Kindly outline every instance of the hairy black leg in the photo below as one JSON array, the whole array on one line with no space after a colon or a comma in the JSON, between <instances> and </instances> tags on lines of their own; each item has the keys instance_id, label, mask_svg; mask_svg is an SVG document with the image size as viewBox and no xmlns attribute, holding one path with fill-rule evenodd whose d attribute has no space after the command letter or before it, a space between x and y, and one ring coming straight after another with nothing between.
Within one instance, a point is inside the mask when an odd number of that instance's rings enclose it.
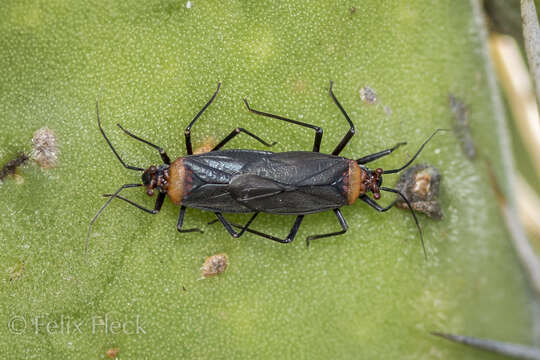
<instances>
[{"instance_id":1,"label":"hairy black leg","mask_svg":"<svg viewBox=\"0 0 540 360\"><path fill-rule=\"evenodd\" d=\"M198 113L186 128L185 131L185 138L187 154L192 156L193 152L191 140L191 129L197 120L210 105L213 102L217 95L219 91L221 86L221 82L219 82L217 88L217 89L210 99Z\"/></svg>"},{"instance_id":2,"label":"hairy black leg","mask_svg":"<svg viewBox=\"0 0 540 360\"><path fill-rule=\"evenodd\" d=\"M163 162L168 165L170 165L170 160L164 149L154 144L135 135L129 131L125 129L119 124L116 125L125 133L131 137L137 140L150 146L158 151L161 157Z\"/></svg>"},{"instance_id":3,"label":"hairy black leg","mask_svg":"<svg viewBox=\"0 0 540 360\"><path fill-rule=\"evenodd\" d=\"M258 141L264 145L268 147L270 147L276 144L277 142L268 143L252 133L248 131L243 128L236 128L210 151L213 151L218 150L235 137L240 133L244 133Z\"/></svg>"},{"instance_id":4,"label":"hairy black leg","mask_svg":"<svg viewBox=\"0 0 540 360\"><path fill-rule=\"evenodd\" d=\"M181 206L181 207L177 223L177 231L181 233L196 232L204 233L203 232L201 229L197 228L182 229L186 208L185 206Z\"/></svg>"},{"instance_id":5,"label":"hairy black leg","mask_svg":"<svg viewBox=\"0 0 540 360\"><path fill-rule=\"evenodd\" d=\"M306 240L306 245L309 246L311 241L315 239L317 239L335 236L340 235L346 233L347 229L348 229L348 225L340 210L341 209L334 209L334 212L342 228L342 230L340 231L329 233L313 235L307 237Z\"/></svg>"},{"instance_id":6,"label":"hairy black leg","mask_svg":"<svg viewBox=\"0 0 540 360\"><path fill-rule=\"evenodd\" d=\"M99 112L98 100L97 102L96 100L96 111L99 130L106 141L110 148L117 158L125 168L132 170L140 171L144 171L144 169L135 166L127 165L122 159L119 154L118 154L102 128L101 123Z\"/></svg>"},{"instance_id":7,"label":"hairy black leg","mask_svg":"<svg viewBox=\"0 0 540 360\"><path fill-rule=\"evenodd\" d=\"M293 241L296 235L302 221L305 215L298 215L289 233L285 239L281 239L258 231L250 229L246 227L245 231L277 242L282 243L289 243ZM230 224L237 228L243 228L240 224Z\"/></svg>"},{"instance_id":8,"label":"hairy black leg","mask_svg":"<svg viewBox=\"0 0 540 360\"><path fill-rule=\"evenodd\" d=\"M251 108L248 103L247 99L243 99L246 106L249 111L258 115L264 116L284 121L298 125L310 128L315 130L315 136L313 148L312 152L319 152L323 134L323 129L317 126L294 120L286 118L281 116L268 113L256 110Z\"/></svg>"},{"instance_id":9,"label":"hairy black leg","mask_svg":"<svg viewBox=\"0 0 540 360\"><path fill-rule=\"evenodd\" d=\"M163 204L166 194L160 192L157 197L155 204L154 209L150 209L138 204L131 200L117 194L103 194L104 197L117 198L122 200L138 208L139 209L151 214L157 214L160 210Z\"/></svg>"},{"instance_id":10,"label":"hairy black leg","mask_svg":"<svg viewBox=\"0 0 540 360\"><path fill-rule=\"evenodd\" d=\"M347 133L333 151L332 154L337 155L343 150L355 133L355 128L350 118L342 106L339 102L334 94L332 89L333 85L333 81L330 81L329 93L332 98L334 102L338 107L348 122L350 127Z\"/></svg>"},{"instance_id":11,"label":"hairy black leg","mask_svg":"<svg viewBox=\"0 0 540 360\"><path fill-rule=\"evenodd\" d=\"M390 154L395 150L401 146L407 144L406 142L399 142L401 143L397 143L394 147L372 154L363 157L356 160L357 164L366 164L373 161Z\"/></svg>"},{"instance_id":12,"label":"hairy black leg","mask_svg":"<svg viewBox=\"0 0 540 360\"><path fill-rule=\"evenodd\" d=\"M91 231L93 225L100 215L109 204L110 204L114 197L115 197L124 189L129 188L140 187L144 185L142 184L124 184L116 191L111 196L105 203L98 211L94 217L92 219L89 225L89 226L85 243L85 258L87 262L87 256L88 244L89 238Z\"/></svg>"},{"instance_id":13,"label":"hairy black leg","mask_svg":"<svg viewBox=\"0 0 540 360\"><path fill-rule=\"evenodd\" d=\"M241 226L241 231L237 233L232 227L232 224L227 221L223 215L219 212L214 212L215 215L232 237L237 238L241 237L246 230L248 230L249 225L252 223L259 213L257 212L253 214L253 215L246 224L242 227Z\"/></svg>"},{"instance_id":14,"label":"hairy black leg","mask_svg":"<svg viewBox=\"0 0 540 360\"><path fill-rule=\"evenodd\" d=\"M384 208L380 206L377 202L366 195L363 195L359 197L359 198L366 203L376 210L380 212L385 212L392 208L395 205L396 201L392 202L391 204Z\"/></svg>"}]
</instances>

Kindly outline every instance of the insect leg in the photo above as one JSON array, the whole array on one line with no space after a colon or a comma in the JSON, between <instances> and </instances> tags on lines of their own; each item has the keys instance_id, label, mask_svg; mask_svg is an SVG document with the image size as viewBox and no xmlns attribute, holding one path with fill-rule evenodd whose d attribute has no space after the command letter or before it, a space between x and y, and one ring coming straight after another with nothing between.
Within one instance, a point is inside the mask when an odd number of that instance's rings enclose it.
<instances>
[{"instance_id":1,"label":"insect leg","mask_svg":"<svg viewBox=\"0 0 540 360\"><path fill-rule=\"evenodd\" d=\"M276 144L277 142L268 143L259 137L243 128L236 128L210 151L213 151L218 150L240 133L244 133L251 137L255 139L264 145L270 147Z\"/></svg>"},{"instance_id":2,"label":"insect leg","mask_svg":"<svg viewBox=\"0 0 540 360\"><path fill-rule=\"evenodd\" d=\"M203 231L202 230L198 228L182 229L183 222L186 209L186 207L185 206L181 206L181 207L177 223L177 228L178 232L184 233L191 232L198 232L203 233Z\"/></svg>"},{"instance_id":3,"label":"insect leg","mask_svg":"<svg viewBox=\"0 0 540 360\"><path fill-rule=\"evenodd\" d=\"M245 226L241 227L241 231L238 233L233 229L231 223L228 222L223 215L219 212L215 212L216 217L217 217L222 224L232 237L237 238L241 237L246 230L248 230L249 225L250 225L257 216L259 214L258 212L254 213L254 214L246 224Z\"/></svg>"},{"instance_id":4,"label":"insect leg","mask_svg":"<svg viewBox=\"0 0 540 360\"><path fill-rule=\"evenodd\" d=\"M399 142L401 143L397 143L394 147L372 154L368 155L356 160L357 164L366 164L373 161L390 154L395 150L401 146L407 144L406 142Z\"/></svg>"},{"instance_id":5,"label":"insect leg","mask_svg":"<svg viewBox=\"0 0 540 360\"><path fill-rule=\"evenodd\" d=\"M313 148L312 152L319 152L323 134L323 129L317 126L294 120L286 118L281 116L268 113L256 110L251 108L248 103L247 99L243 99L244 102L248 110L253 113L264 116L284 121L298 125L310 128L315 130L315 136Z\"/></svg>"},{"instance_id":6,"label":"insect leg","mask_svg":"<svg viewBox=\"0 0 540 360\"><path fill-rule=\"evenodd\" d=\"M170 160L168 156L164 150L160 147L154 144L135 135L129 131L125 129L119 124L116 125L125 133L131 137L135 139L152 147L158 151L162 159L165 164L170 165Z\"/></svg>"},{"instance_id":7,"label":"insect leg","mask_svg":"<svg viewBox=\"0 0 540 360\"><path fill-rule=\"evenodd\" d=\"M334 102L338 107L348 122L350 127L348 131L333 151L331 155L337 155L343 150L355 133L354 125L346 112L335 96L332 89L333 85L333 81L330 81L329 93L332 98Z\"/></svg>"},{"instance_id":8,"label":"insect leg","mask_svg":"<svg viewBox=\"0 0 540 360\"><path fill-rule=\"evenodd\" d=\"M343 230L339 231L330 233L314 235L308 236L306 239L306 245L309 246L311 240L335 236L343 234L347 231L348 227L348 225L340 210L341 209L334 209L334 212Z\"/></svg>"},{"instance_id":9,"label":"insect leg","mask_svg":"<svg viewBox=\"0 0 540 360\"><path fill-rule=\"evenodd\" d=\"M186 148L188 156L193 154L193 152L191 140L191 129L192 127L198 119L214 100L216 97L219 91L221 86L221 82L219 82L217 88L217 89L210 99L198 113L186 128L184 133L185 135Z\"/></svg>"},{"instance_id":10,"label":"insect leg","mask_svg":"<svg viewBox=\"0 0 540 360\"><path fill-rule=\"evenodd\" d=\"M139 204L138 204L131 200L117 194L104 194L103 197L117 198L122 200L138 208L139 209L151 214L157 214L160 210L163 204L165 197L166 193L159 193L156 200L155 204L154 209L149 209Z\"/></svg>"},{"instance_id":11,"label":"insect leg","mask_svg":"<svg viewBox=\"0 0 540 360\"><path fill-rule=\"evenodd\" d=\"M375 200L371 199L369 196L365 195L361 196L358 198L360 199L376 210L380 212L385 212L392 208L395 205L396 201L393 202L388 206L384 208L378 204Z\"/></svg>"},{"instance_id":12,"label":"insect leg","mask_svg":"<svg viewBox=\"0 0 540 360\"><path fill-rule=\"evenodd\" d=\"M289 243L293 241L296 235L302 221L304 217L304 215L298 215L289 233L285 239L281 239L258 231L247 228L244 230L246 231L253 234L272 240L281 243ZM242 226L237 224L230 224L235 227L240 228L242 228Z\"/></svg>"},{"instance_id":13,"label":"insect leg","mask_svg":"<svg viewBox=\"0 0 540 360\"><path fill-rule=\"evenodd\" d=\"M98 101L96 101L96 111L99 130L105 139L110 148L117 158L125 168L132 170L140 171L144 171L144 169L126 164L122 159L119 154L118 154L102 128L101 123L99 112Z\"/></svg>"}]
</instances>

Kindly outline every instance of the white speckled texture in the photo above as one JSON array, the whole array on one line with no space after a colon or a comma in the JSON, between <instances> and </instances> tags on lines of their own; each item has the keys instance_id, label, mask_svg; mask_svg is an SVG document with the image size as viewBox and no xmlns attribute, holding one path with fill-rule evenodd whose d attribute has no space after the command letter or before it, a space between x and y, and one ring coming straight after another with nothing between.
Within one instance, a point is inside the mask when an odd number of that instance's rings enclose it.
<instances>
[{"instance_id":1,"label":"white speckled texture","mask_svg":"<svg viewBox=\"0 0 540 360\"><path fill-rule=\"evenodd\" d=\"M430 259L425 262L414 223L408 213L397 209L381 215L359 202L342 210L351 228L345 236L315 241L306 249L305 236L339 229L333 213L306 216L295 242L286 246L249 235L233 240L219 224L205 225L214 215L188 209L185 220L188 227L205 227L205 234L178 234L175 228L179 208L167 201L159 215L152 216L115 200L95 225L90 240L88 266L84 260L84 244L88 223L105 200L99 195L116 190L121 184L139 181L138 175L121 167L96 128L95 101L99 99L103 127L127 163L145 167L160 160L157 152L123 135L116 123L164 147L173 158L185 154L183 130L222 80L223 86L217 99L193 130L194 147L202 145L211 135L219 140L239 125L270 141L280 142L272 150L310 150L314 132L247 113L241 99L246 96L254 108L323 126L325 133L321 151L330 152L347 130L347 123L328 95L328 82L332 78L336 94L356 125L357 134L342 155L356 158L408 140L409 144L375 164L387 169L403 164L434 128L451 127L453 116L448 106L449 92L471 105L470 127L480 155L489 158L504 187L499 144L478 35L469 2L441 1L386 2L313 1L303 2L190 1L155 0L145 1L7 1L0 3L0 69L0 159L2 164L22 150L30 150L33 131L46 126L54 131L61 151L56 168L46 171L30 164L21 170L23 185L9 179L0 186L0 269L4 268L0 294L0 358L104 358L108 348L119 348L119 358L254 358L343 358L468 359L491 358L485 354L431 337L430 331L450 332L527 344L531 342L530 294L508 238L482 161L470 162L451 133L436 136L417 161L435 165L442 173L441 201L445 218L439 222L420 216ZM230 260L226 273L198 282L205 257L225 252ZM261 215L252 226L282 237L287 233L294 218ZM104 328L91 326L106 315L130 328L137 315L146 333L105 333ZM82 334L65 329L47 332L46 323L63 319L81 323ZM378 104L365 105L358 93L364 85L377 91ZM263 149L253 139L240 135L229 147ZM150 207L153 202L139 189L129 189L123 194ZM28 322L20 335L5 325L19 315ZM385 176L385 184L392 186L398 176ZM40 317L38 331L31 325L36 316ZM231 220L242 221L246 217L230 215ZM384 193L382 203L392 200Z\"/></svg>"}]
</instances>

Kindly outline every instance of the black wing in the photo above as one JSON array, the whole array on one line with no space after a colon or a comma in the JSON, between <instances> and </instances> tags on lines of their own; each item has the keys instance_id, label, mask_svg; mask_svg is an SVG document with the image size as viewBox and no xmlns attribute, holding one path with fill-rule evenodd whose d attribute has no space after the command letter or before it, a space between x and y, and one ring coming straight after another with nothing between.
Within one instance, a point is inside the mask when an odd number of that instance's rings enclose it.
<instances>
[{"instance_id":1,"label":"black wing","mask_svg":"<svg viewBox=\"0 0 540 360\"><path fill-rule=\"evenodd\" d=\"M196 155L192 155L184 157L184 164L197 179L195 179L194 186L205 184L228 184L232 178L242 170L247 164L255 162L262 157L268 156L273 154L273 152L252 150L224 150L220 151L215 151Z\"/></svg>"},{"instance_id":2,"label":"black wing","mask_svg":"<svg viewBox=\"0 0 540 360\"><path fill-rule=\"evenodd\" d=\"M349 168L349 160L344 158L332 155L312 152L304 152L297 151L293 152L273 153L259 158L255 161L247 163L241 170L241 174L254 174L280 183L299 187L304 186L308 186L327 185L339 179Z\"/></svg>"},{"instance_id":3,"label":"black wing","mask_svg":"<svg viewBox=\"0 0 540 360\"><path fill-rule=\"evenodd\" d=\"M257 161L248 163L241 169L240 173L232 178L229 189L233 199L254 211L282 214L306 214L324 211L341 207L347 203L347 199L341 189L340 183L348 172L349 166L349 161L343 158L331 155L309 152L288 152L286 153L278 153L260 157Z\"/></svg>"},{"instance_id":4,"label":"black wing","mask_svg":"<svg viewBox=\"0 0 540 360\"><path fill-rule=\"evenodd\" d=\"M233 199L229 191L228 185L233 177L238 174L245 165L258 159L262 156L269 156L272 152L251 150L223 150L188 156L184 157L184 165L189 176L189 189L186 189L182 200L182 204L188 207L206 210L224 212L252 212L254 211Z\"/></svg>"}]
</instances>

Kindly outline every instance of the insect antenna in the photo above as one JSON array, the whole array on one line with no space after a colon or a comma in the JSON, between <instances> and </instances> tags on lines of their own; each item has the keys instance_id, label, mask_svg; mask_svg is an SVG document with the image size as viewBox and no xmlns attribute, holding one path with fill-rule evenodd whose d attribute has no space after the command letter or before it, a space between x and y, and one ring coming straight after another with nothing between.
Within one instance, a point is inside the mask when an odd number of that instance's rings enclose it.
<instances>
[{"instance_id":1,"label":"insect antenna","mask_svg":"<svg viewBox=\"0 0 540 360\"><path fill-rule=\"evenodd\" d=\"M144 171L144 169L126 164L119 155L106 135L103 129L102 129L100 117L99 112L98 101L96 101L96 109L98 124L99 129L112 151L124 167L131 170L140 171Z\"/></svg>"},{"instance_id":2,"label":"insect antenna","mask_svg":"<svg viewBox=\"0 0 540 360\"><path fill-rule=\"evenodd\" d=\"M428 142L440 131L449 131L449 129L436 129L431 136L428 137L425 141L420 147L415 154L406 164L401 167L397 169L388 170L384 170L384 174L388 174L397 173L408 167L417 157L423 149Z\"/></svg>"},{"instance_id":3,"label":"insect antenna","mask_svg":"<svg viewBox=\"0 0 540 360\"><path fill-rule=\"evenodd\" d=\"M91 231L92 227L95 222L104 210L111 202L123 189L128 188L138 187L145 186L142 184L124 184L114 193L111 196L99 210L92 219L89 225L89 226L85 243L85 254L86 264L88 261L88 251L87 253L88 247L89 238Z\"/></svg>"},{"instance_id":4,"label":"insect antenna","mask_svg":"<svg viewBox=\"0 0 540 360\"><path fill-rule=\"evenodd\" d=\"M423 234L422 230L416 215L412 207L410 202L405 196L403 193L396 189L381 187L380 190L381 190L398 194L407 204L410 210L415 222L418 229L425 258L427 261L427 255L424 243Z\"/></svg>"}]
</instances>

